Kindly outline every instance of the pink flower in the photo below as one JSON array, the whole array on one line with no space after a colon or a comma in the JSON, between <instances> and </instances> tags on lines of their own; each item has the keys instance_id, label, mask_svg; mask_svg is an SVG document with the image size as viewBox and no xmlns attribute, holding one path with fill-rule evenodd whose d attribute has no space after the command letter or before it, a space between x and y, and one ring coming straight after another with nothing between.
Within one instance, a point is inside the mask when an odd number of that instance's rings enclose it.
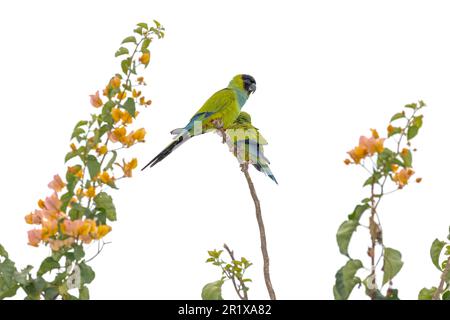
<instances>
[{"instance_id":1,"label":"pink flower","mask_svg":"<svg viewBox=\"0 0 450 320\"><path fill-rule=\"evenodd\" d=\"M90 95L90 101L91 105L97 108L101 107L104 104L99 96L99 91L98 91L94 94L96 95Z\"/></svg>"},{"instance_id":2,"label":"pink flower","mask_svg":"<svg viewBox=\"0 0 450 320\"><path fill-rule=\"evenodd\" d=\"M64 183L59 175L54 175L53 179L48 185L48 187L52 189L56 192L60 192L65 186L66 184Z\"/></svg>"},{"instance_id":3,"label":"pink flower","mask_svg":"<svg viewBox=\"0 0 450 320\"><path fill-rule=\"evenodd\" d=\"M62 232L67 235L76 237L77 235L78 237L78 231L83 224L84 222L81 220L76 220L74 221L67 219L63 221L62 228Z\"/></svg>"},{"instance_id":4,"label":"pink flower","mask_svg":"<svg viewBox=\"0 0 450 320\"><path fill-rule=\"evenodd\" d=\"M28 244L35 247L38 247L39 244L42 239L42 230L38 229L28 230Z\"/></svg>"},{"instance_id":5,"label":"pink flower","mask_svg":"<svg viewBox=\"0 0 450 320\"><path fill-rule=\"evenodd\" d=\"M44 204L45 202L45 208L43 211L43 216L49 218L56 218L60 216L60 212L59 210L61 206L61 202L56 192L51 195L51 196L46 198Z\"/></svg>"}]
</instances>

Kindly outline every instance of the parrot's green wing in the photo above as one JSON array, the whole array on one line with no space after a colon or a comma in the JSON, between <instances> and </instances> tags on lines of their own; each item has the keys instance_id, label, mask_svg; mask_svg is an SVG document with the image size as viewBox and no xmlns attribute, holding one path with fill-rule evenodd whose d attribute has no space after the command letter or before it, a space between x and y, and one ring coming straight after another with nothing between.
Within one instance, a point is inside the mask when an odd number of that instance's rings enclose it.
<instances>
[{"instance_id":1,"label":"parrot's green wing","mask_svg":"<svg viewBox=\"0 0 450 320\"><path fill-rule=\"evenodd\" d=\"M240 109L235 92L231 89L225 88L212 95L196 113L191 119L184 129L190 132L193 130L196 121L202 121L202 126L204 130L206 130L215 128L211 122L217 119L221 119L224 128L228 128L235 120L239 114Z\"/></svg>"}]
</instances>

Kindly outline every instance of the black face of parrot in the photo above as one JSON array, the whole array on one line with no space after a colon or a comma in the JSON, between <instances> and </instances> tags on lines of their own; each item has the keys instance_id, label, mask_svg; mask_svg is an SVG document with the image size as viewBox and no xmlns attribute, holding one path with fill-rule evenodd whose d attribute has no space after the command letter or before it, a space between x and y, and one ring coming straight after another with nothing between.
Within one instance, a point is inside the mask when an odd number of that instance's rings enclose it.
<instances>
[{"instance_id":1,"label":"black face of parrot","mask_svg":"<svg viewBox=\"0 0 450 320\"><path fill-rule=\"evenodd\" d=\"M256 90L256 82L254 78L252 76L248 75L242 75L242 79L244 84L244 88L248 93L249 94L254 93Z\"/></svg>"}]
</instances>

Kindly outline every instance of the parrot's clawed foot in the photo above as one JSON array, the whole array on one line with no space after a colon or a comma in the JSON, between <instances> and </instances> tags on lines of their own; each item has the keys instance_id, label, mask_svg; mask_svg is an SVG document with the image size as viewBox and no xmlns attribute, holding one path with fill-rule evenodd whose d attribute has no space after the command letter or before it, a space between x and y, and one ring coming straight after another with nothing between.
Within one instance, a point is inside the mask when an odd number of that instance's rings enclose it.
<instances>
[{"instance_id":1,"label":"parrot's clawed foot","mask_svg":"<svg viewBox=\"0 0 450 320\"><path fill-rule=\"evenodd\" d=\"M223 127L224 124L223 123L222 119L218 118L220 119L215 119L211 122L214 126L220 133L222 137L222 143L225 144L226 142L226 133L224 128Z\"/></svg>"}]
</instances>

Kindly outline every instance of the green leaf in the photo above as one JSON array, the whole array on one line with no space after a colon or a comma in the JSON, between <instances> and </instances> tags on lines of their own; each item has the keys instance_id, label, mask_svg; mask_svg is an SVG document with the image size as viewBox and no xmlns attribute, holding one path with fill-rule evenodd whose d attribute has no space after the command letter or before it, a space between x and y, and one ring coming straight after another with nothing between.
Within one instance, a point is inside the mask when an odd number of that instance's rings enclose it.
<instances>
[{"instance_id":1,"label":"green leaf","mask_svg":"<svg viewBox=\"0 0 450 320\"><path fill-rule=\"evenodd\" d=\"M87 165L91 180L93 180L99 174L100 170L101 169L100 164L95 156L91 155L88 155L86 165L87 163Z\"/></svg>"},{"instance_id":2,"label":"green leaf","mask_svg":"<svg viewBox=\"0 0 450 320\"><path fill-rule=\"evenodd\" d=\"M420 129L422 127L423 123L423 115L418 116L414 117L413 121L413 125Z\"/></svg>"},{"instance_id":3,"label":"green leaf","mask_svg":"<svg viewBox=\"0 0 450 320\"><path fill-rule=\"evenodd\" d=\"M363 268L363 263L359 260L349 260L343 267L339 269L335 276L336 280L335 284L333 288L334 296L336 300L347 300L356 284L362 283L359 277L354 277L359 269Z\"/></svg>"},{"instance_id":4,"label":"green leaf","mask_svg":"<svg viewBox=\"0 0 450 320\"><path fill-rule=\"evenodd\" d=\"M394 114L391 119L390 122L392 122L398 119L405 118L405 114L404 112L400 112L395 114Z\"/></svg>"},{"instance_id":5,"label":"green leaf","mask_svg":"<svg viewBox=\"0 0 450 320\"><path fill-rule=\"evenodd\" d=\"M450 300L450 291L446 291L442 296L442 300L448 300L446 301Z\"/></svg>"},{"instance_id":6,"label":"green leaf","mask_svg":"<svg viewBox=\"0 0 450 320\"><path fill-rule=\"evenodd\" d=\"M69 212L69 215L72 220L77 220L82 218L84 214L85 210L79 203L74 203L71 208Z\"/></svg>"},{"instance_id":7,"label":"green leaf","mask_svg":"<svg viewBox=\"0 0 450 320\"><path fill-rule=\"evenodd\" d=\"M356 206L354 210L348 217L349 220L353 220L359 222L360 219L362 215L366 210L370 208L370 205L366 203L371 200L369 199L367 199L367 201L365 201L366 199L365 198L362 202L366 204L360 205L360 204Z\"/></svg>"},{"instance_id":8,"label":"green leaf","mask_svg":"<svg viewBox=\"0 0 450 320\"><path fill-rule=\"evenodd\" d=\"M79 128L88 124L88 121L82 120L80 121L76 124L74 129Z\"/></svg>"},{"instance_id":9,"label":"green leaf","mask_svg":"<svg viewBox=\"0 0 450 320\"><path fill-rule=\"evenodd\" d=\"M405 108L416 109L417 108L417 104L416 103L413 103L405 105Z\"/></svg>"},{"instance_id":10,"label":"green leaf","mask_svg":"<svg viewBox=\"0 0 450 320\"><path fill-rule=\"evenodd\" d=\"M349 257L348 251L348 247L352 236L353 234L356 230L359 224L358 221L351 220L347 220L341 224L338 230L336 235L336 239L338 244L340 253L348 257Z\"/></svg>"},{"instance_id":11,"label":"green leaf","mask_svg":"<svg viewBox=\"0 0 450 320\"><path fill-rule=\"evenodd\" d=\"M78 138L80 135L85 133L85 130L81 128L75 128L71 136L71 139L76 138Z\"/></svg>"},{"instance_id":12,"label":"green leaf","mask_svg":"<svg viewBox=\"0 0 450 320\"><path fill-rule=\"evenodd\" d=\"M375 172L364 182L363 187L364 187L368 185L376 184L382 176L380 172Z\"/></svg>"},{"instance_id":13,"label":"green leaf","mask_svg":"<svg viewBox=\"0 0 450 320\"><path fill-rule=\"evenodd\" d=\"M127 99L124 104L123 107L134 119L135 116L135 102L133 98L127 98Z\"/></svg>"},{"instance_id":14,"label":"green leaf","mask_svg":"<svg viewBox=\"0 0 450 320\"><path fill-rule=\"evenodd\" d=\"M22 286L23 289L27 294L26 300L39 300L42 292L48 287L48 284L42 277L38 276L38 277L25 286Z\"/></svg>"},{"instance_id":15,"label":"green leaf","mask_svg":"<svg viewBox=\"0 0 450 320\"><path fill-rule=\"evenodd\" d=\"M401 253L397 250L390 248L385 248L384 251L384 268L383 266L384 273L383 278L383 282L382 284L384 285L396 276L397 274L401 269L403 265L403 263L401 260Z\"/></svg>"},{"instance_id":16,"label":"green leaf","mask_svg":"<svg viewBox=\"0 0 450 320\"><path fill-rule=\"evenodd\" d=\"M54 269L56 269L60 268L60 264L51 257L47 257L47 258L43 260L37 273L38 276L41 276L46 273Z\"/></svg>"},{"instance_id":17,"label":"green leaf","mask_svg":"<svg viewBox=\"0 0 450 320\"><path fill-rule=\"evenodd\" d=\"M67 192L61 196L61 205L59 209L63 212L65 213L70 201L71 200L73 196L73 192Z\"/></svg>"},{"instance_id":18,"label":"green leaf","mask_svg":"<svg viewBox=\"0 0 450 320\"><path fill-rule=\"evenodd\" d=\"M125 74L128 74L129 68L130 68L131 58L127 58L129 59L122 60L121 65L122 72Z\"/></svg>"},{"instance_id":19,"label":"green leaf","mask_svg":"<svg viewBox=\"0 0 450 320\"><path fill-rule=\"evenodd\" d=\"M87 284L91 283L94 279L95 277L95 273L90 266L89 266L84 262L83 262L79 264L81 277L81 283L83 284Z\"/></svg>"},{"instance_id":20,"label":"green leaf","mask_svg":"<svg viewBox=\"0 0 450 320\"><path fill-rule=\"evenodd\" d=\"M430 256L433 263L438 269L438 270L442 271L442 270L440 266L439 260L442 250L446 244L444 241L441 241L437 239L435 239L432 244L430 250Z\"/></svg>"},{"instance_id":21,"label":"green leaf","mask_svg":"<svg viewBox=\"0 0 450 320\"><path fill-rule=\"evenodd\" d=\"M133 30L135 33L136 33L140 35L142 35L142 30L143 32L142 28L143 29L142 27L139 27Z\"/></svg>"},{"instance_id":22,"label":"green leaf","mask_svg":"<svg viewBox=\"0 0 450 320\"><path fill-rule=\"evenodd\" d=\"M44 296L45 300L55 300L59 294L59 291L57 287L55 287L51 286L53 287L48 287L48 288L44 290Z\"/></svg>"},{"instance_id":23,"label":"green leaf","mask_svg":"<svg viewBox=\"0 0 450 320\"><path fill-rule=\"evenodd\" d=\"M74 244L73 246L74 250L74 254L75 260L79 261L80 260L85 256L85 253L82 245Z\"/></svg>"},{"instance_id":24,"label":"green leaf","mask_svg":"<svg viewBox=\"0 0 450 320\"><path fill-rule=\"evenodd\" d=\"M143 41L141 48L141 50L144 50L148 48L151 42L151 39L149 38L145 38Z\"/></svg>"},{"instance_id":25,"label":"green leaf","mask_svg":"<svg viewBox=\"0 0 450 320\"><path fill-rule=\"evenodd\" d=\"M410 140L414 138L418 133L419 129L417 126L413 125L409 127L407 133L407 139Z\"/></svg>"},{"instance_id":26,"label":"green leaf","mask_svg":"<svg viewBox=\"0 0 450 320\"><path fill-rule=\"evenodd\" d=\"M437 289L436 287L433 287L429 289L425 288L421 289L419 293L418 298L420 300L432 300L433 295L434 295Z\"/></svg>"},{"instance_id":27,"label":"green leaf","mask_svg":"<svg viewBox=\"0 0 450 320\"><path fill-rule=\"evenodd\" d=\"M117 152L113 150L113 151L110 152L113 154L110 160L107 164L105 168L104 167L104 171L106 171L112 169L113 165L116 160L117 156Z\"/></svg>"},{"instance_id":28,"label":"green leaf","mask_svg":"<svg viewBox=\"0 0 450 320\"><path fill-rule=\"evenodd\" d=\"M113 203L111 196L104 192L101 192L93 198L96 205L97 206L95 207L106 214L106 218L111 221L115 221L116 219L116 209Z\"/></svg>"},{"instance_id":29,"label":"green leaf","mask_svg":"<svg viewBox=\"0 0 450 320\"><path fill-rule=\"evenodd\" d=\"M156 21L158 20L153 20L153 21L157 28L160 28L161 26L160 22Z\"/></svg>"},{"instance_id":30,"label":"green leaf","mask_svg":"<svg viewBox=\"0 0 450 320\"><path fill-rule=\"evenodd\" d=\"M408 168L412 166L412 154L410 150L408 149L404 149L408 151L406 152L401 152L401 158L402 158L404 162L404 166Z\"/></svg>"},{"instance_id":31,"label":"green leaf","mask_svg":"<svg viewBox=\"0 0 450 320\"><path fill-rule=\"evenodd\" d=\"M90 298L89 294L89 290L88 287L84 286L79 289L79 299L82 300L89 300Z\"/></svg>"},{"instance_id":32,"label":"green leaf","mask_svg":"<svg viewBox=\"0 0 450 320\"><path fill-rule=\"evenodd\" d=\"M139 23L136 25L142 28L147 29L148 29L148 27L147 23Z\"/></svg>"},{"instance_id":33,"label":"green leaf","mask_svg":"<svg viewBox=\"0 0 450 320\"><path fill-rule=\"evenodd\" d=\"M16 282L23 286L28 284L30 282L29 278L31 277L30 272L33 268L33 266L29 265L27 267L20 272L15 272L14 278Z\"/></svg>"},{"instance_id":34,"label":"green leaf","mask_svg":"<svg viewBox=\"0 0 450 320\"><path fill-rule=\"evenodd\" d=\"M8 258L8 253L0 243L0 256L6 258Z\"/></svg>"},{"instance_id":35,"label":"green leaf","mask_svg":"<svg viewBox=\"0 0 450 320\"><path fill-rule=\"evenodd\" d=\"M450 242L450 226L449 228L449 233L447 237L447 238Z\"/></svg>"},{"instance_id":36,"label":"green leaf","mask_svg":"<svg viewBox=\"0 0 450 320\"><path fill-rule=\"evenodd\" d=\"M116 51L115 56L116 57L126 54L129 54L129 50L128 49L124 47L121 47Z\"/></svg>"},{"instance_id":37,"label":"green leaf","mask_svg":"<svg viewBox=\"0 0 450 320\"><path fill-rule=\"evenodd\" d=\"M223 280L219 280L214 282L206 284L203 288L201 294L202 300L223 300L221 292L222 286L224 282Z\"/></svg>"},{"instance_id":38,"label":"green leaf","mask_svg":"<svg viewBox=\"0 0 450 320\"><path fill-rule=\"evenodd\" d=\"M136 38L133 36L128 36L130 37L126 37L122 42L122 44L127 43L135 43L136 45Z\"/></svg>"},{"instance_id":39,"label":"green leaf","mask_svg":"<svg viewBox=\"0 0 450 320\"><path fill-rule=\"evenodd\" d=\"M15 263L7 258L2 262L0 264L0 300L1 300L7 297L11 297L15 295L19 286L15 280L14 277L17 271L15 267Z\"/></svg>"},{"instance_id":40,"label":"green leaf","mask_svg":"<svg viewBox=\"0 0 450 320\"><path fill-rule=\"evenodd\" d=\"M64 162L66 163L67 162L71 159L79 155L79 151L77 150L73 151L70 151L70 152L66 154Z\"/></svg>"}]
</instances>

